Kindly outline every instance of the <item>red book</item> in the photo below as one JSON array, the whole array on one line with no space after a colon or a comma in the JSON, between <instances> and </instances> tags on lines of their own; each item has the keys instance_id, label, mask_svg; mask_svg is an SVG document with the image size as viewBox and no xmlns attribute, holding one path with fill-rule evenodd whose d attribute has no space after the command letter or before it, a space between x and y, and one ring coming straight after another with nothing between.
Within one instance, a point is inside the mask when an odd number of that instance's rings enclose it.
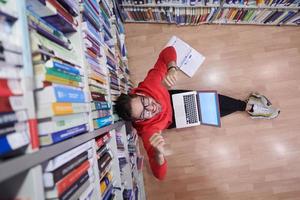
<instances>
[{"instance_id":1,"label":"red book","mask_svg":"<svg viewBox=\"0 0 300 200\"><path fill-rule=\"evenodd\" d=\"M78 26L78 22L75 20L74 19L70 13L68 13L68 11L63 8L61 4L56 1L58 0L47 0L51 5L55 7L60 14L67 20L71 23L76 26Z\"/></svg>"},{"instance_id":2,"label":"red book","mask_svg":"<svg viewBox=\"0 0 300 200\"><path fill-rule=\"evenodd\" d=\"M87 171L90 166L90 162L87 160L78 167L71 172L63 178L56 183L56 187L58 192L58 196L61 196L64 191L65 191L74 183Z\"/></svg>"},{"instance_id":3,"label":"red book","mask_svg":"<svg viewBox=\"0 0 300 200\"><path fill-rule=\"evenodd\" d=\"M10 104L9 98L7 97L0 97L0 112L12 112L13 110Z\"/></svg>"},{"instance_id":4,"label":"red book","mask_svg":"<svg viewBox=\"0 0 300 200\"><path fill-rule=\"evenodd\" d=\"M91 96L93 101L103 101L107 100L105 99L105 95L104 95L100 93L95 92L91 92Z\"/></svg>"},{"instance_id":5,"label":"red book","mask_svg":"<svg viewBox=\"0 0 300 200\"><path fill-rule=\"evenodd\" d=\"M2 97L6 97L14 95L21 95L22 93L22 89L20 80L10 79L0 79L0 96Z\"/></svg>"}]
</instances>

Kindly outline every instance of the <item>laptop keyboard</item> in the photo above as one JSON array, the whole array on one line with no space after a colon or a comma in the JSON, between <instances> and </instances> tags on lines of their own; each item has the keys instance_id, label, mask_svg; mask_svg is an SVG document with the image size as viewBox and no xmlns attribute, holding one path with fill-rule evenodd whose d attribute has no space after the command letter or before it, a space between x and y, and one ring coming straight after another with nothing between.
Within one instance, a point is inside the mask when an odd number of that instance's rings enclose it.
<instances>
[{"instance_id":1,"label":"laptop keyboard","mask_svg":"<svg viewBox=\"0 0 300 200\"><path fill-rule=\"evenodd\" d=\"M191 94L189 95L185 95L183 96L185 112L186 114L186 123L189 124L197 123L198 122L197 109L195 98L195 95Z\"/></svg>"}]
</instances>

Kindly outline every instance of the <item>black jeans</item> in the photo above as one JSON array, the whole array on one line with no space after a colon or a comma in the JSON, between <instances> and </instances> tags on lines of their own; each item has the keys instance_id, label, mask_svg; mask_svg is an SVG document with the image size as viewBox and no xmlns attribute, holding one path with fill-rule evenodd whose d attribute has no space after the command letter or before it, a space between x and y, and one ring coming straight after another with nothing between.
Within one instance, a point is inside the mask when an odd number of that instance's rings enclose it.
<instances>
[{"instance_id":1,"label":"black jeans","mask_svg":"<svg viewBox=\"0 0 300 200\"><path fill-rule=\"evenodd\" d=\"M245 111L246 107L246 103L243 101L239 100L226 96L219 94L218 95L220 109L220 113L221 117L225 116L237 111ZM172 108L173 112L173 116L172 123L168 128L169 129L174 128L176 127L175 120L174 111L173 109L172 94L174 94L192 91L190 90L169 90L169 92L171 99Z\"/></svg>"}]
</instances>

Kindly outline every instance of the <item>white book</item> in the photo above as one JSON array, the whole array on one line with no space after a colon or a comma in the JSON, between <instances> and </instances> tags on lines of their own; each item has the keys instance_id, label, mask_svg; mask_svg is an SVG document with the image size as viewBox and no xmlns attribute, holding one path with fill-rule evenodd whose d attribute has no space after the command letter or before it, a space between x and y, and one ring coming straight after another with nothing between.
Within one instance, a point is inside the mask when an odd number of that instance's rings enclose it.
<instances>
[{"instance_id":1,"label":"white book","mask_svg":"<svg viewBox=\"0 0 300 200\"><path fill-rule=\"evenodd\" d=\"M42 121L39 121L38 126L39 134L40 136L45 135L47 135L51 133L61 131L67 129L83 124L87 124L89 119L88 118L88 113L76 113L78 114L74 114L63 116L55 116L46 120Z\"/></svg>"},{"instance_id":2,"label":"white book","mask_svg":"<svg viewBox=\"0 0 300 200\"><path fill-rule=\"evenodd\" d=\"M273 22L273 24L277 24L288 15L289 12L287 11L285 12Z\"/></svg>"},{"instance_id":3,"label":"white book","mask_svg":"<svg viewBox=\"0 0 300 200\"><path fill-rule=\"evenodd\" d=\"M54 187L55 184L54 179L54 174L51 172L46 172L44 173L43 174L43 179L44 187L46 188L50 188ZM73 169L72 170L68 172L68 173L63 176L65 176L70 173L75 169L80 166L83 162L77 159L76 162L81 162L79 166L77 163L78 166L74 168L75 165L74 164L73 162L73 167L69 165L68 166L69 169ZM92 158L93 154L93 149L88 149L87 154L88 152L88 159Z\"/></svg>"},{"instance_id":4,"label":"white book","mask_svg":"<svg viewBox=\"0 0 300 200\"><path fill-rule=\"evenodd\" d=\"M195 74L197 70L204 61L205 57L185 42L179 38L175 36L172 36L172 37L169 41L166 46L172 46L175 48L177 55L177 64L180 70L190 77L191 77Z\"/></svg>"},{"instance_id":5,"label":"white book","mask_svg":"<svg viewBox=\"0 0 300 200\"><path fill-rule=\"evenodd\" d=\"M0 66L0 78L7 79L19 79L21 78L22 70L21 68L15 67L11 66L13 67L9 67L1 65Z\"/></svg>"},{"instance_id":6,"label":"white book","mask_svg":"<svg viewBox=\"0 0 300 200\"><path fill-rule=\"evenodd\" d=\"M60 199L57 197L61 197L59 196L59 192L56 186L54 188L50 190L46 189L45 191L45 195L46 199ZM89 178L87 181L88 182L93 182L94 180L93 168L91 167L87 170ZM75 182L81 178L80 176L79 179L75 180L75 181L71 186L75 183L77 183ZM63 193L67 191L69 189L66 189ZM91 159L88 161L90 162L93 160ZM75 200L77 199L75 197L75 199L73 198ZM75 195L70 196L72 197ZM92 164L89 165L92 166ZM57 184L60 182L56 183ZM69 190L68 192L70 192Z\"/></svg>"},{"instance_id":7,"label":"white book","mask_svg":"<svg viewBox=\"0 0 300 200\"><path fill-rule=\"evenodd\" d=\"M79 200L91 200L94 189L94 185L92 184L90 184L88 188L80 195Z\"/></svg>"},{"instance_id":8,"label":"white book","mask_svg":"<svg viewBox=\"0 0 300 200\"><path fill-rule=\"evenodd\" d=\"M68 162L80 154L92 147L93 141L89 141L89 142L83 144L79 146L58 156L48 161L44 166L44 171L47 172L51 172L58 168L64 164Z\"/></svg>"},{"instance_id":9,"label":"white book","mask_svg":"<svg viewBox=\"0 0 300 200\"><path fill-rule=\"evenodd\" d=\"M72 114L79 113L89 112L89 104L87 103L49 103L47 104L37 105L37 117L38 119L47 118L55 116Z\"/></svg>"},{"instance_id":10,"label":"white book","mask_svg":"<svg viewBox=\"0 0 300 200\"><path fill-rule=\"evenodd\" d=\"M1 146L3 145L7 146L8 149L1 149L0 147L1 151L0 154L4 154L15 150L25 146L29 144L29 136L28 131L21 131L19 132L9 133L9 134L1 138L0 141Z\"/></svg>"},{"instance_id":11,"label":"white book","mask_svg":"<svg viewBox=\"0 0 300 200\"><path fill-rule=\"evenodd\" d=\"M26 109L26 101L25 101L23 96L11 96L9 97L8 97L10 105L12 109L13 110L15 111L22 110Z\"/></svg>"},{"instance_id":12,"label":"white book","mask_svg":"<svg viewBox=\"0 0 300 200\"><path fill-rule=\"evenodd\" d=\"M36 93L35 93L38 104L44 104L58 102L82 103L86 102L88 94L88 93L84 91L80 88L78 88L70 86L53 84L50 86L48 86L41 90L36 91Z\"/></svg>"}]
</instances>

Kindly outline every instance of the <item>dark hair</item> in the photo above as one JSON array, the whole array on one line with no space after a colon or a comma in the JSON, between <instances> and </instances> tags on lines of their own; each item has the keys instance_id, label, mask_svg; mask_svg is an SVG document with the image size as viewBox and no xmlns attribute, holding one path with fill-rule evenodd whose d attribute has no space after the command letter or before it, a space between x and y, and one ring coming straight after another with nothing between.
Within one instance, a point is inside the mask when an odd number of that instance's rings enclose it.
<instances>
[{"instance_id":1,"label":"dark hair","mask_svg":"<svg viewBox=\"0 0 300 200\"><path fill-rule=\"evenodd\" d=\"M133 121L134 119L132 117L132 111L131 102L132 98L134 98L138 96L139 95L133 94L126 94L122 93L117 99L115 107L115 109L117 113L123 120L128 121Z\"/></svg>"}]
</instances>

